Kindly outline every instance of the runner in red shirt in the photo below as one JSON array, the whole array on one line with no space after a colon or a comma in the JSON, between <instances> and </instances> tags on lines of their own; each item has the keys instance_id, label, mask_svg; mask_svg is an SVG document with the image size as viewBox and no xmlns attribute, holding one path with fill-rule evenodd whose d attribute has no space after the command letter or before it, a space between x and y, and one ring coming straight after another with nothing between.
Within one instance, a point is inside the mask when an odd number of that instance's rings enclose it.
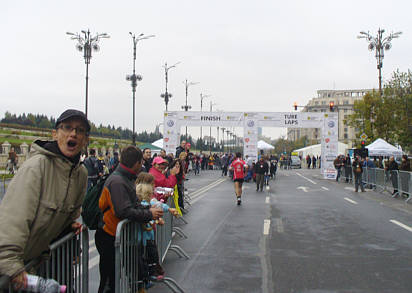
<instances>
[{"instance_id":1,"label":"runner in red shirt","mask_svg":"<svg viewBox=\"0 0 412 293\"><path fill-rule=\"evenodd\" d=\"M236 157L231 164L229 169L234 171L233 172L233 176L235 187L235 191L237 199L237 205L241 205L242 185L244 181L244 178L247 171L248 166L245 161L242 160L240 151L239 153L236 153Z\"/></svg>"}]
</instances>

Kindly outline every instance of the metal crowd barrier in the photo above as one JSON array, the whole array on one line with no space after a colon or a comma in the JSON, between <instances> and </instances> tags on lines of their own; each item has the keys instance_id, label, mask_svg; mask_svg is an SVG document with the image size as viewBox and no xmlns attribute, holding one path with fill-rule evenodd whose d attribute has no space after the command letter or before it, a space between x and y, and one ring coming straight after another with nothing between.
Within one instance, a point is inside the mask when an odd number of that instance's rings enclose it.
<instances>
[{"instance_id":1,"label":"metal crowd barrier","mask_svg":"<svg viewBox=\"0 0 412 293\"><path fill-rule=\"evenodd\" d=\"M54 242L49 246L50 252L49 254L36 258L25 265L26 272L40 276L49 279L55 279L59 284L67 286L66 293L85 293L89 292L88 283L89 242L88 235L88 230L84 226L84 230L78 235L72 232ZM8 276L0 276L0 288L3 288L3 292L26 292L24 291L14 291Z\"/></svg>"},{"instance_id":2,"label":"metal crowd barrier","mask_svg":"<svg viewBox=\"0 0 412 293\"><path fill-rule=\"evenodd\" d=\"M139 270L138 256L144 253L144 248L141 244L142 235L141 224L136 222L132 222L128 220L124 220L118 223L115 240L115 285L116 293L137 292L139 283L138 268ZM178 245L172 245L172 236L173 232L185 238L187 238L183 231L177 227L173 227L173 216L169 213L165 213L163 218L166 224L156 226L155 235L155 240L157 245L159 256L159 262L162 264L169 250L177 253L179 257L184 257L188 259L189 257ZM184 292L184 290L178 285L176 281L169 277L153 281L165 284L174 293ZM169 197L168 203L170 206L174 205Z\"/></svg>"},{"instance_id":3,"label":"metal crowd barrier","mask_svg":"<svg viewBox=\"0 0 412 293\"><path fill-rule=\"evenodd\" d=\"M391 193L393 197L402 196L407 196L404 202L409 202L412 197L412 172L394 170L390 171L378 168L365 168L364 166L362 176L362 183L380 192L387 191ZM350 168L350 174L348 170L343 170L341 174L341 180L345 180L347 182L351 181L353 185L355 181L351 179L355 177L354 176L352 168Z\"/></svg>"}]
</instances>

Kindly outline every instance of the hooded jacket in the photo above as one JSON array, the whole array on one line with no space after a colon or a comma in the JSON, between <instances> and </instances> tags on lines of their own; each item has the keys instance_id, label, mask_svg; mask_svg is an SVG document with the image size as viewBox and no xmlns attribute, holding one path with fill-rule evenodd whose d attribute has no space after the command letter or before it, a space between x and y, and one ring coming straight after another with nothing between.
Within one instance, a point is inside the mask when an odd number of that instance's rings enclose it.
<instances>
[{"instance_id":1,"label":"hooded jacket","mask_svg":"<svg viewBox=\"0 0 412 293\"><path fill-rule=\"evenodd\" d=\"M39 256L48 249L49 244L66 228L70 226L80 215L80 209L86 192L87 180L87 169L79 163L78 159L74 161L62 155L58 149L57 144L44 141L36 141L32 146L29 159L22 165L12 180L0 205L0 274L11 276L21 272L25 263ZM56 151L51 151L45 148L47 144L53 146Z\"/></svg>"}]
</instances>

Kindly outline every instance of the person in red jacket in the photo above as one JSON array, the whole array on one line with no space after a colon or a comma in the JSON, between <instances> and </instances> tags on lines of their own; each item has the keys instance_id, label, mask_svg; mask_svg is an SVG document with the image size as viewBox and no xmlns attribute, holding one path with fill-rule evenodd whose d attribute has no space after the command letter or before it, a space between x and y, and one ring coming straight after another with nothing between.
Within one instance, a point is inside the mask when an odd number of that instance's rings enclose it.
<instances>
[{"instance_id":1,"label":"person in red jacket","mask_svg":"<svg viewBox=\"0 0 412 293\"><path fill-rule=\"evenodd\" d=\"M179 171L180 166L178 165L177 165L170 170L170 176L166 177L165 175L167 171L166 167L168 166L168 161L159 156L157 156L153 161L152 166L154 166L150 169L149 173L153 175L155 178L155 188L158 187L163 187L174 188L177 182L176 176L175 176ZM162 198L157 198L159 196L155 197L159 200Z\"/></svg>"}]
</instances>

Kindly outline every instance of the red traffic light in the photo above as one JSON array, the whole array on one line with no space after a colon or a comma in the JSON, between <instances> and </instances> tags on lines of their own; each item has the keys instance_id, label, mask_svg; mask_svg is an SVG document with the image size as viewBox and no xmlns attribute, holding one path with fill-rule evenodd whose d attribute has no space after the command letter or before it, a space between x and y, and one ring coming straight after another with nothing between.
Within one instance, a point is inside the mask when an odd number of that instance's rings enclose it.
<instances>
[{"instance_id":1,"label":"red traffic light","mask_svg":"<svg viewBox=\"0 0 412 293\"><path fill-rule=\"evenodd\" d=\"M332 100L329 104L330 110L332 113L334 110L334 103Z\"/></svg>"}]
</instances>

